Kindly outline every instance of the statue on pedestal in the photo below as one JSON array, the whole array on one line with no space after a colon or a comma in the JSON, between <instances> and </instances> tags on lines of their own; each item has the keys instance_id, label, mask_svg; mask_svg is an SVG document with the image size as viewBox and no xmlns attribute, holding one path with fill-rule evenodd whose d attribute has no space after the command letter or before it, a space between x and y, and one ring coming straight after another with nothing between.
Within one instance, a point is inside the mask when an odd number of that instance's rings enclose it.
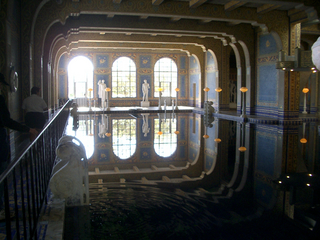
<instances>
[{"instance_id":1,"label":"statue on pedestal","mask_svg":"<svg viewBox=\"0 0 320 240\"><path fill-rule=\"evenodd\" d=\"M148 100L148 92L150 87L148 83L147 84L147 80L144 80L144 83L142 85L143 99L141 103L141 107L149 107L150 105L149 101Z\"/></svg>"},{"instance_id":2,"label":"statue on pedestal","mask_svg":"<svg viewBox=\"0 0 320 240\"><path fill-rule=\"evenodd\" d=\"M99 88L98 95L99 93L99 98L101 98L101 107L104 108L106 103L105 104L106 98L106 93L105 88L106 90L106 85L105 80L99 80L98 82Z\"/></svg>"},{"instance_id":3,"label":"statue on pedestal","mask_svg":"<svg viewBox=\"0 0 320 240\"><path fill-rule=\"evenodd\" d=\"M71 136L66 135L60 138L56 151L57 158L50 181L50 189L53 194L53 199L65 199L66 206L81 206L89 204L89 188L88 169L88 165L85 148L82 142L76 138Z\"/></svg>"}]
</instances>

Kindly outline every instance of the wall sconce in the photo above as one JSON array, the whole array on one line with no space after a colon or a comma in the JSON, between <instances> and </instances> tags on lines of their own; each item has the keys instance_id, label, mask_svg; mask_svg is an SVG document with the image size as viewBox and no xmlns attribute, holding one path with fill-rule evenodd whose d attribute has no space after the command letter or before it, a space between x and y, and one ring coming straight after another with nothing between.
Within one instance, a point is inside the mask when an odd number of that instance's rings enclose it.
<instances>
[{"instance_id":1,"label":"wall sconce","mask_svg":"<svg viewBox=\"0 0 320 240\"><path fill-rule=\"evenodd\" d=\"M307 88L303 88L302 91L304 94L304 105L303 112L301 113L306 114L307 114L306 108L307 110L306 103L306 98L307 94L309 91L309 89Z\"/></svg>"},{"instance_id":2,"label":"wall sconce","mask_svg":"<svg viewBox=\"0 0 320 240\"><path fill-rule=\"evenodd\" d=\"M300 142L304 144L307 143L307 139L306 138L302 138L301 137Z\"/></svg>"},{"instance_id":3,"label":"wall sconce","mask_svg":"<svg viewBox=\"0 0 320 240\"><path fill-rule=\"evenodd\" d=\"M176 94L176 103L175 110L178 110L178 92L181 90L179 88L175 88Z\"/></svg>"},{"instance_id":4,"label":"wall sconce","mask_svg":"<svg viewBox=\"0 0 320 240\"><path fill-rule=\"evenodd\" d=\"M245 94L248 90L249 89L245 87L241 87L240 90L242 93L242 97L243 101L242 106L242 115L239 117L245 118L246 116L246 109L245 102L246 104L245 99Z\"/></svg>"},{"instance_id":5,"label":"wall sconce","mask_svg":"<svg viewBox=\"0 0 320 240\"><path fill-rule=\"evenodd\" d=\"M112 136L111 135L111 133L106 133L105 135L108 137Z\"/></svg>"},{"instance_id":6,"label":"wall sconce","mask_svg":"<svg viewBox=\"0 0 320 240\"><path fill-rule=\"evenodd\" d=\"M214 90L219 93L220 92L223 90L219 87Z\"/></svg>"},{"instance_id":7,"label":"wall sconce","mask_svg":"<svg viewBox=\"0 0 320 240\"><path fill-rule=\"evenodd\" d=\"M106 96L106 110L109 111L110 110L109 103L109 93L111 90L111 88L107 87L105 90L107 95Z\"/></svg>"},{"instance_id":8,"label":"wall sconce","mask_svg":"<svg viewBox=\"0 0 320 240\"><path fill-rule=\"evenodd\" d=\"M206 134L204 135L203 136L204 139L208 139L209 137L210 136Z\"/></svg>"},{"instance_id":9,"label":"wall sconce","mask_svg":"<svg viewBox=\"0 0 320 240\"><path fill-rule=\"evenodd\" d=\"M221 139L219 138L217 138L213 140L217 143L220 143L221 141Z\"/></svg>"},{"instance_id":10,"label":"wall sconce","mask_svg":"<svg viewBox=\"0 0 320 240\"><path fill-rule=\"evenodd\" d=\"M218 99L217 108L216 112L219 112L219 108L221 107L219 107L220 103L219 96L218 94ZM219 94L222 90L223 89L219 87L214 90Z\"/></svg>"},{"instance_id":11,"label":"wall sconce","mask_svg":"<svg viewBox=\"0 0 320 240\"><path fill-rule=\"evenodd\" d=\"M238 150L241 152L245 152L246 150L247 149L243 146L241 146L241 148L240 146Z\"/></svg>"}]
</instances>

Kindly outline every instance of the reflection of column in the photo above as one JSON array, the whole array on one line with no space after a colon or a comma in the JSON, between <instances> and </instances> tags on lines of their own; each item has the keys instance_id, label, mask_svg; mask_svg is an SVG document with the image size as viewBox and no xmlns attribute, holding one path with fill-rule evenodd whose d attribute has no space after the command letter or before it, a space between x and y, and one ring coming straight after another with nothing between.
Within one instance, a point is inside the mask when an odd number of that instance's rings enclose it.
<instances>
[{"instance_id":1,"label":"reflection of column","mask_svg":"<svg viewBox=\"0 0 320 240\"><path fill-rule=\"evenodd\" d=\"M242 152L246 151L246 147L244 146L245 142L245 130L244 125L245 127L244 123L241 123L240 128L240 146L238 150L241 152Z\"/></svg>"},{"instance_id":2,"label":"reflection of column","mask_svg":"<svg viewBox=\"0 0 320 240\"><path fill-rule=\"evenodd\" d=\"M304 144L305 143L307 143L307 139L305 137L305 127L306 123L304 121L303 126L303 131L302 129L303 133L302 135L303 135L301 139L300 138L300 142Z\"/></svg>"},{"instance_id":3,"label":"reflection of column","mask_svg":"<svg viewBox=\"0 0 320 240\"><path fill-rule=\"evenodd\" d=\"M243 99L242 106L242 115L239 117L246 118L246 106L245 102L246 104L245 98L245 94L248 90L249 89L245 87L241 87L240 90L242 93L242 101Z\"/></svg>"},{"instance_id":4,"label":"reflection of column","mask_svg":"<svg viewBox=\"0 0 320 240\"><path fill-rule=\"evenodd\" d=\"M301 113L306 114L307 114L306 108L307 110L306 103L306 98L307 94L309 91L309 89L307 88L303 88L302 92L304 93L304 105L303 112Z\"/></svg>"},{"instance_id":5,"label":"reflection of column","mask_svg":"<svg viewBox=\"0 0 320 240\"><path fill-rule=\"evenodd\" d=\"M219 87L214 90L218 93L217 100L217 108L216 112L218 113L219 111L220 105L219 107L220 103L219 93L223 90Z\"/></svg>"},{"instance_id":6,"label":"reflection of column","mask_svg":"<svg viewBox=\"0 0 320 240\"><path fill-rule=\"evenodd\" d=\"M108 133L104 134L108 137L112 136L111 135L111 133L109 133L109 116L107 113L106 118L106 132Z\"/></svg>"},{"instance_id":7,"label":"reflection of column","mask_svg":"<svg viewBox=\"0 0 320 240\"><path fill-rule=\"evenodd\" d=\"M163 132L161 130L161 121L162 123L161 117L161 113L158 113L159 119L159 130L157 134L159 135L159 136L163 134Z\"/></svg>"},{"instance_id":8,"label":"reflection of column","mask_svg":"<svg viewBox=\"0 0 320 240\"><path fill-rule=\"evenodd\" d=\"M174 133L177 135L180 133L179 130L178 118L178 114L175 114L176 127L176 131Z\"/></svg>"},{"instance_id":9,"label":"reflection of column","mask_svg":"<svg viewBox=\"0 0 320 240\"><path fill-rule=\"evenodd\" d=\"M164 88L159 87L158 89L159 93L159 100L158 109L161 110L161 97L163 89Z\"/></svg>"}]
</instances>

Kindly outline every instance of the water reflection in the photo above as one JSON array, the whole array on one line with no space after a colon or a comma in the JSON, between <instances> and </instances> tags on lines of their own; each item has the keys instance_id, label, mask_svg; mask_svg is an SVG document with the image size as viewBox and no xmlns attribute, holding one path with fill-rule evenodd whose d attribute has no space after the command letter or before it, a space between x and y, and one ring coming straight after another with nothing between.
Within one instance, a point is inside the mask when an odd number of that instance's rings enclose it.
<instances>
[{"instance_id":1,"label":"water reflection","mask_svg":"<svg viewBox=\"0 0 320 240\"><path fill-rule=\"evenodd\" d=\"M92 157L94 150L94 143L95 123L95 119L91 114L88 114L84 115L80 115L76 117L78 121L74 121L74 118L70 117L68 120L68 123L65 131L66 135L74 136L75 137L81 141L85 147L86 151L86 154L88 159Z\"/></svg>"},{"instance_id":2,"label":"water reflection","mask_svg":"<svg viewBox=\"0 0 320 240\"><path fill-rule=\"evenodd\" d=\"M98 133L103 120L101 115L92 117L94 140L88 148L94 147L89 170L91 207L91 239L176 239L311 239L319 229L319 212L320 196L319 192L320 144L318 124L312 123L291 126L279 125L253 124L212 118L210 124L205 124L205 119L200 114L188 113L166 116L151 113L147 115L135 114L121 114L109 116L110 125L107 130L112 133L112 137L99 138ZM114 144L120 149L122 143L126 158L124 161L115 150ZM120 140L115 142L111 139L116 137Z\"/></svg>"},{"instance_id":3,"label":"water reflection","mask_svg":"<svg viewBox=\"0 0 320 240\"><path fill-rule=\"evenodd\" d=\"M165 115L163 114L158 114L159 118L158 119L154 119L154 147L156 154L162 157L168 157L172 155L176 150L177 146L177 122L176 118L172 117L172 119L167 119Z\"/></svg>"},{"instance_id":4,"label":"water reflection","mask_svg":"<svg viewBox=\"0 0 320 240\"><path fill-rule=\"evenodd\" d=\"M136 149L136 119L113 119L112 122L112 141L113 153L118 157L121 159L127 159L133 155Z\"/></svg>"}]
</instances>

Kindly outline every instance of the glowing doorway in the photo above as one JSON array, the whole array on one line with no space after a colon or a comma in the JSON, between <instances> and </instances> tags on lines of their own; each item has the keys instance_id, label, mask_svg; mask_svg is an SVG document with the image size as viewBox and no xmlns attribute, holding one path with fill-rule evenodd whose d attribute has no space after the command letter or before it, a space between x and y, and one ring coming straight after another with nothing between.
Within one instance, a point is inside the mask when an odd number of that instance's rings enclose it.
<instances>
[{"instance_id":1,"label":"glowing doorway","mask_svg":"<svg viewBox=\"0 0 320 240\"><path fill-rule=\"evenodd\" d=\"M87 96L88 90L89 88L93 88L93 65L91 61L87 58L83 56L80 56L73 58L70 62L68 66L68 95L69 99L77 99L86 98Z\"/></svg>"}]
</instances>

